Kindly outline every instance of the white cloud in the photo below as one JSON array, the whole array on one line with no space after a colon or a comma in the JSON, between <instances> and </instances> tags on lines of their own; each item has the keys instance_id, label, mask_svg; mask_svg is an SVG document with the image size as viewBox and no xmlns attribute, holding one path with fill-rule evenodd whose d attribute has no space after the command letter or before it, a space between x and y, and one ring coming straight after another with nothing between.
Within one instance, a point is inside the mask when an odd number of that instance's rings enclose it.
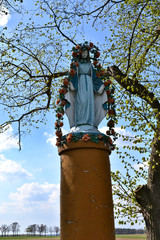
<instances>
[{"instance_id":1,"label":"white cloud","mask_svg":"<svg viewBox=\"0 0 160 240\"><path fill-rule=\"evenodd\" d=\"M9 198L4 202L0 202L0 225L4 223L10 224L16 220L21 226L21 232L23 232L28 225L32 223L40 224L42 223L48 226L52 225L53 226L59 226L60 216L60 184L52 184L47 182L41 183L35 182L27 183L16 189L14 192L10 193Z\"/></svg>"},{"instance_id":2,"label":"white cloud","mask_svg":"<svg viewBox=\"0 0 160 240\"><path fill-rule=\"evenodd\" d=\"M14 161L10 160L5 158L4 155L0 154L0 180L3 181L16 181L20 179L29 179L33 177L31 173L30 173L26 170L19 164Z\"/></svg>"},{"instance_id":3,"label":"white cloud","mask_svg":"<svg viewBox=\"0 0 160 240\"><path fill-rule=\"evenodd\" d=\"M49 142L52 146L56 147L56 139L57 137L55 135L49 134L46 132L45 131L44 136L48 137L47 142L48 144ZM63 135L67 134L68 132L66 130L62 128L62 131Z\"/></svg>"},{"instance_id":4,"label":"white cloud","mask_svg":"<svg viewBox=\"0 0 160 240\"><path fill-rule=\"evenodd\" d=\"M13 129L12 126L8 126L10 127L3 131L5 132L1 133L0 134L0 152L2 152L9 149L14 148L18 148L18 139L17 135L16 138L13 133Z\"/></svg>"},{"instance_id":5,"label":"white cloud","mask_svg":"<svg viewBox=\"0 0 160 240\"><path fill-rule=\"evenodd\" d=\"M48 139L47 138L47 143L49 143L53 146L56 147L56 138L58 137L51 135L50 135Z\"/></svg>"},{"instance_id":6,"label":"white cloud","mask_svg":"<svg viewBox=\"0 0 160 240\"><path fill-rule=\"evenodd\" d=\"M133 167L136 168L134 169L138 171L144 169L144 170L148 170L149 167L148 162L142 162L144 163L134 164L133 163Z\"/></svg>"},{"instance_id":7,"label":"white cloud","mask_svg":"<svg viewBox=\"0 0 160 240\"><path fill-rule=\"evenodd\" d=\"M8 9L6 9L3 5L1 6L0 7L0 26L2 26L2 27L6 25L7 25L8 22L11 17L11 15L9 13Z\"/></svg>"},{"instance_id":8,"label":"white cloud","mask_svg":"<svg viewBox=\"0 0 160 240\"><path fill-rule=\"evenodd\" d=\"M98 128L98 130L104 134L106 134L106 132L108 129L109 128L105 126L105 127Z\"/></svg>"},{"instance_id":9,"label":"white cloud","mask_svg":"<svg viewBox=\"0 0 160 240\"><path fill-rule=\"evenodd\" d=\"M116 131L117 133L126 137L129 137L130 139L134 138L135 135L131 132L125 129L121 129L120 127L116 127L115 129L115 133ZM116 143L116 144L118 147L129 146L133 145L133 142L131 141L124 141L122 137L118 137L118 138L115 143Z\"/></svg>"},{"instance_id":10,"label":"white cloud","mask_svg":"<svg viewBox=\"0 0 160 240\"><path fill-rule=\"evenodd\" d=\"M33 183L27 183L18 188L16 193L11 193L9 197L14 205L17 206L17 211L20 207L20 211L26 212L27 211L34 211L36 208L40 210L47 210L55 207L55 210L59 212L60 185L58 184L51 184L47 182L40 184L36 182L31 182Z\"/></svg>"},{"instance_id":11,"label":"white cloud","mask_svg":"<svg viewBox=\"0 0 160 240\"><path fill-rule=\"evenodd\" d=\"M127 129L121 129L120 127L116 127L114 128L115 132L119 134L127 137L127 136L132 138L133 136L134 138L134 134L129 131L125 130ZM115 142L116 146L119 147L128 146L133 145L132 140L131 142L127 141L123 141L123 138L122 137L118 137L118 138ZM99 131L105 134L106 134L106 132L108 129L108 127L103 127L99 128Z\"/></svg>"}]
</instances>

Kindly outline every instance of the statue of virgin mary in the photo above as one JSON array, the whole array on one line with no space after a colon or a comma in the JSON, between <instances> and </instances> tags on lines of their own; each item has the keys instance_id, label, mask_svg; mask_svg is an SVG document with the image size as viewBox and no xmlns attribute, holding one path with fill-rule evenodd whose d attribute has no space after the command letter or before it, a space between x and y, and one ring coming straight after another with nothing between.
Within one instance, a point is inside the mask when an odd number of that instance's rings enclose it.
<instances>
[{"instance_id":1,"label":"statue of virgin mary","mask_svg":"<svg viewBox=\"0 0 160 240\"><path fill-rule=\"evenodd\" d=\"M67 93L65 94L66 106L65 112L69 120L70 128L71 128L70 132L84 132L82 131L91 132L98 132L97 128L100 123L107 114L107 95L105 90L104 92L104 88L103 82L97 72L94 66L91 62L90 55L90 50L92 47L84 45L78 45L77 52L73 52L74 60L71 66L72 67L69 78L70 85L69 85Z\"/></svg>"}]
</instances>

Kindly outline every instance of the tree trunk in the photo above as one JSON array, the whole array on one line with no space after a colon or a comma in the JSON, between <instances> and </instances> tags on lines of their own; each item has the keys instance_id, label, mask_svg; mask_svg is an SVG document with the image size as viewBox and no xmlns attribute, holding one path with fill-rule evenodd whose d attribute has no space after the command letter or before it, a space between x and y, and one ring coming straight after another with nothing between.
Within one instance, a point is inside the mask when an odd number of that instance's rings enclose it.
<instances>
[{"instance_id":1,"label":"tree trunk","mask_svg":"<svg viewBox=\"0 0 160 240\"><path fill-rule=\"evenodd\" d=\"M160 139L157 138L159 137L160 138L160 129L159 129L156 136L154 137L153 142L150 160L150 164L148 172L148 180L147 184L140 187L136 190L136 198L138 203L140 204L146 225L147 236L147 240L159 240L160 238Z\"/></svg>"}]
</instances>

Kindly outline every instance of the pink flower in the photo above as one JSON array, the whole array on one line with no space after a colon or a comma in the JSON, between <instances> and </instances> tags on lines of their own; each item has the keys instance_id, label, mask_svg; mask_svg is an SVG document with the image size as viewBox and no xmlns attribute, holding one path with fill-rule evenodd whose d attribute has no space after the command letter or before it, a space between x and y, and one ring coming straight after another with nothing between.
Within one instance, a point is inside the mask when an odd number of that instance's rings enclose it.
<instances>
[{"instance_id":1,"label":"pink flower","mask_svg":"<svg viewBox=\"0 0 160 240\"><path fill-rule=\"evenodd\" d=\"M89 134L85 134L82 138L83 141L87 141L91 139L90 138Z\"/></svg>"}]
</instances>

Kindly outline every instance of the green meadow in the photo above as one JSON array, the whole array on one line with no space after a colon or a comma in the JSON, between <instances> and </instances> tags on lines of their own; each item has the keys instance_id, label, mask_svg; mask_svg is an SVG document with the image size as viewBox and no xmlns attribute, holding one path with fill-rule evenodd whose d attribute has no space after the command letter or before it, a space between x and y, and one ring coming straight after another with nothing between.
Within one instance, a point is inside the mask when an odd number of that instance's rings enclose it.
<instances>
[{"instance_id":1,"label":"green meadow","mask_svg":"<svg viewBox=\"0 0 160 240\"><path fill-rule=\"evenodd\" d=\"M146 239L146 235L144 234L129 234L127 235L118 235L116 236L117 240L118 238L131 239Z\"/></svg>"}]
</instances>

